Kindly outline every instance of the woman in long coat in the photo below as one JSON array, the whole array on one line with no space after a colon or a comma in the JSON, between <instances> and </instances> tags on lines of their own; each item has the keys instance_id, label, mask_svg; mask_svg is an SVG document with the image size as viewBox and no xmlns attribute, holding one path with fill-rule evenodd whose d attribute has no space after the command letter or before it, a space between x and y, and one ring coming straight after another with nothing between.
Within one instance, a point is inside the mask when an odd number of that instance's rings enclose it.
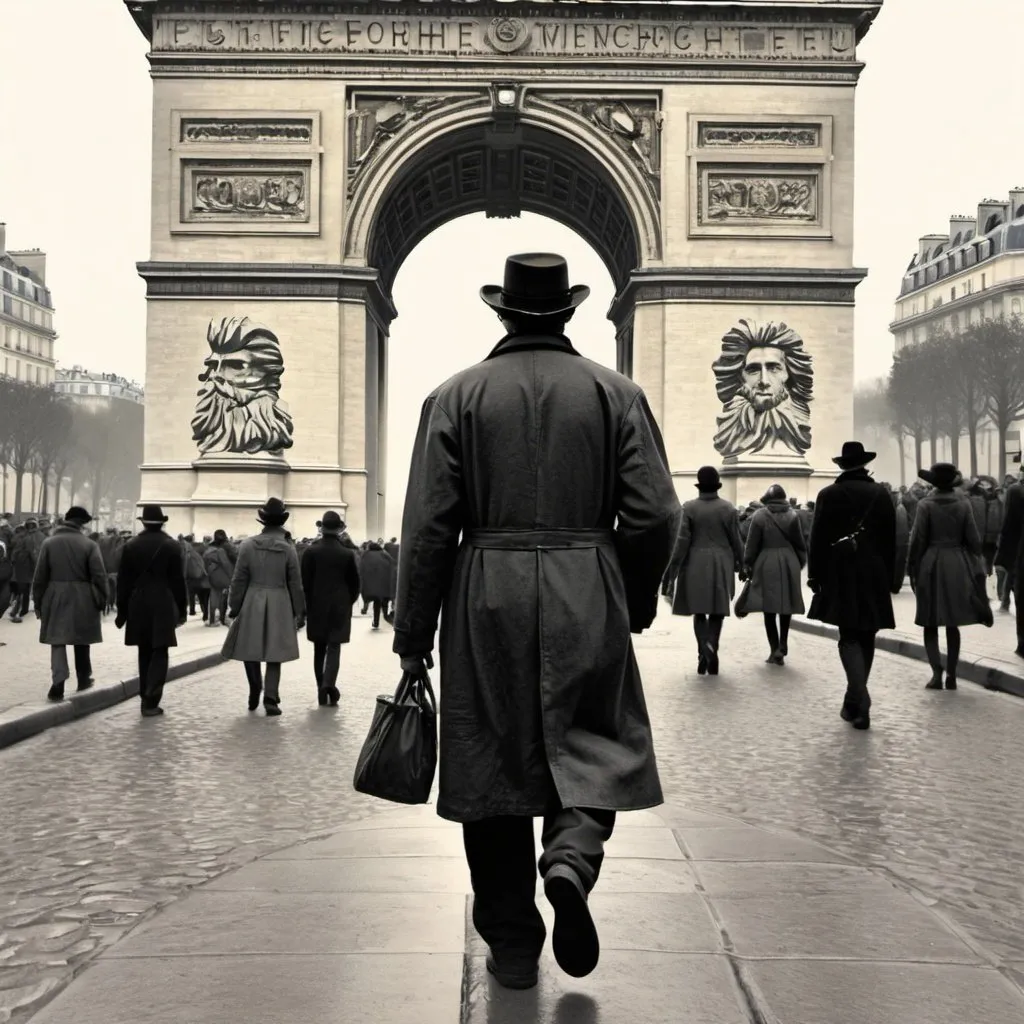
<instances>
[{"instance_id":1,"label":"woman in long coat","mask_svg":"<svg viewBox=\"0 0 1024 1024\"><path fill-rule=\"evenodd\" d=\"M681 525L668 573L675 581L672 614L693 616L698 652L698 673L717 675L719 670L719 643L724 618L731 614L730 607L735 591L735 577L742 567L743 545L740 537L737 511L733 504L717 496L722 484L715 467L706 466L699 469L696 486L700 496L683 504Z\"/></svg>"},{"instance_id":2,"label":"woman in long coat","mask_svg":"<svg viewBox=\"0 0 1024 1024\"><path fill-rule=\"evenodd\" d=\"M31 589L36 612L41 620L40 643L51 645L51 687L47 698L56 702L63 699L65 682L70 676L66 647L73 646L78 690L86 690L93 686L90 645L102 642L101 617L107 601L107 585L106 572L98 545L83 533L83 528L92 518L86 510L76 506L66 512L63 524L42 542L36 559Z\"/></svg>"},{"instance_id":3,"label":"woman in long coat","mask_svg":"<svg viewBox=\"0 0 1024 1024\"><path fill-rule=\"evenodd\" d=\"M378 542L370 542L359 563L363 605L372 603L373 609L372 629L379 628L381 614L385 609L392 591L392 572L394 568L392 559Z\"/></svg>"},{"instance_id":4,"label":"woman in long coat","mask_svg":"<svg viewBox=\"0 0 1024 1024\"><path fill-rule=\"evenodd\" d=\"M256 515L265 528L261 533L242 542L231 583L228 604L232 622L222 650L224 658L244 662L249 688L249 710L256 710L262 690L265 713L269 716L281 715L279 688L282 663L299 659L299 651L296 633L305 623L305 605L297 553L282 527L290 516L280 499L270 498Z\"/></svg>"},{"instance_id":5,"label":"woman in long coat","mask_svg":"<svg viewBox=\"0 0 1024 1024\"><path fill-rule=\"evenodd\" d=\"M187 596L184 557L180 544L162 531L167 518L159 507L146 505L140 517L144 530L126 544L121 554L116 587L117 616L114 624L119 628L125 626L125 645L138 647L139 691L142 716L153 717L162 714L161 702L169 664L169 648L177 646L176 628L187 621Z\"/></svg>"},{"instance_id":6,"label":"woman in long coat","mask_svg":"<svg viewBox=\"0 0 1024 1024\"><path fill-rule=\"evenodd\" d=\"M354 551L339 538L344 525L336 511L328 511L322 519L322 537L308 547L301 559L301 577L307 612L306 637L314 646L313 666L320 705L336 706L340 698L337 682L340 664L340 646L350 641L352 609L360 594L360 577Z\"/></svg>"},{"instance_id":7,"label":"woman in long coat","mask_svg":"<svg viewBox=\"0 0 1024 1024\"><path fill-rule=\"evenodd\" d=\"M768 663L782 666L788 651L788 637L792 615L805 613L801 584L801 572L806 562L806 549L797 511L788 503L786 493L780 485L774 484L762 498L763 506L752 516L744 550L744 574L751 580L746 607L749 612L762 611L770 650Z\"/></svg>"},{"instance_id":8,"label":"woman in long coat","mask_svg":"<svg viewBox=\"0 0 1024 1024\"><path fill-rule=\"evenodd\" d=\"M934 485L935 490L918 503L910 547L909 572L917 601L916 624L923 627L925 646L933 676L925 688L943 689L943 672L938 639L938 627L945 627L947 644L945 689L955 690L961 640L959 626L978 624L992 626L992 615L984 589L984 568L981 539L969 499L954 490L957 470L951 463L937 463L929 470L919 470L919 477Z\"/></svg>"}]
</instances>

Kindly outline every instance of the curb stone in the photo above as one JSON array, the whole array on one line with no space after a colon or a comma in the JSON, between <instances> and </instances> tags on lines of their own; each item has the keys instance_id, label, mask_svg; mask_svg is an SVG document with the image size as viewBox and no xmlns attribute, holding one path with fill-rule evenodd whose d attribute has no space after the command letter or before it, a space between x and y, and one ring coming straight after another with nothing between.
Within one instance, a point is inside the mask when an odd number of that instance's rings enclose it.
<instances>
[{"instance_id":1,"label":"curb stone","mask_svg":"<svg viewBox=\"0 0 1024 1024\"><path fill-rule=\"evenodd\" d=\"M111 685L92 688L83 692L72 692L64 701L39 707L21 705L0 714L0 749L4 748L54 727L68 723L134 698L139 695L139 677L134 676ZM224 659L218 650L179 662L170 667L167 677L168 682L188 676L223 663Z\"/></svg>"},{"instance_id":2,"label":"curb stone","mask_svg":"<svg viewBox=\"0 0 1024 1024\"><path fill-rule=\"evenodd\" d=\"M974 658L968 655L961 657L957 676L958 680L967 680L990 689L1024 698L1024 661L1022 661L1022 676L1006 670L1005 663L988 658ZM879 633L876 638L876 649L927 663L927 655L923 644ZM838 628L831 625L794 617L791 624L792 630L838 641Z\"/></svg>"}]
</instances>

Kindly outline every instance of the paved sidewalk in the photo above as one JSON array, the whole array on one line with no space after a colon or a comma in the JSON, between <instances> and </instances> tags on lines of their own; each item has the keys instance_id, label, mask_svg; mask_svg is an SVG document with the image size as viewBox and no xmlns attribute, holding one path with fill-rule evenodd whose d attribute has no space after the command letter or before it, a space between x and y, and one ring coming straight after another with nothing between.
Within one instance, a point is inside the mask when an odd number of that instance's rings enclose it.
<instances>
[{"instance_id":1,"label":"paved sidewalk","mask_svg":"<svg viewBox=\"0 0 1024 1024\"><path fill-rule=\"evenodd\" d=\"M961 628L961 656L958 674L960 678L1024 698L1024 660L1016 655L1016 618L1012 605L1009 613L1000 610L995 595L994 577L988 581L994 616L994 625L990 628L978 625ZM878 649L927 663L921 627L915 625L916 599L907 583L901 593L892 597L897 629L879 632L877 642ZM792 629L832 638L838 638L837 628L795 615ZM805 604L809 607L812 593L805 587ZM945 651L945 638L940 630L940 648ZM922 674L925 680L929 672L926 668Z\"/></svg>"},{"instance_id":2,"label":"paved sidewalk","mask_svg":"<svg viewBox=\"0 0 1024 1024\"><path fill-rule=\"evenodd\" d=\"M887 1020L907 1024L1017 1024L1024 1019L1024 991L1010 966L966 938L920 896L882 871L859 866L815 843L700 810L672 806L621 815L592 905L603 943L602 961L593 975L576 981L561 973L545 949L539 988L525 993L501 990L485 972L483 944L469 922L469 884L459 828L435 817L432 807L387 809L331 835L277 852L220 876L147 919L83 970L82 975L32 1018L35 1024L126 1024L137 1021L198 1024L344 1021L350 1024L553 1024L642 1021L646 1024L875 1024ZM551 916L543 897L539 900L550 930Z\"/></svg>"},{"instance_id":3,"label":"paved sidewalk","mask_svg":"<svg viewBox=\"0 0 1024 1024\"><path fill-rule=\"evenodd\" d=\"M45 697L50 685L49 648L39 643L39 623L33 613L19 625L4 617L0 622L0 723L0 749L51 727L108 707L138 694L137 648L124 646L124 632L115 628L113 615L105 616L103 622L103 643L92 646L91 652L95 687L84 693L76 695L74 678L65 687L67 699L59 704L48 702ZM219 653L227 630L221 627L205 627L200 618L192 618L178 632L178 647L171 649L169 680L220 664Z\"/></svg>"}]
</instances>

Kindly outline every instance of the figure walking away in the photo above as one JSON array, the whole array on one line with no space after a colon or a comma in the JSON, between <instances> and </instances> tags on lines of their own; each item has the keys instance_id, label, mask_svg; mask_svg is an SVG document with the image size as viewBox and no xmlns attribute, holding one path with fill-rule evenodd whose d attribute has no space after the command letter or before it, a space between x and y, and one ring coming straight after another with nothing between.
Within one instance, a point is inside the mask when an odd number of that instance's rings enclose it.
<instances>
[{"instance_id":1,"label":"figure walking away","mask_svg":"<svg viewBox=\"0 0 1024 1024\"><path fill-rule=\"evenodd\" d=\"M728 616L735 591L735 577L743 565L743 544L740 537L737 509L717 494L722 486L718 471L711 465L698 469L697 482L698 498L686 502L682 507L682 518L668 574L674 583L672 611L675 615L692 616L698 655L698 674L718 675L719 670L719 647L724 618Z\"/></svg>"},{"instance_id":2,"label":"figure walking away","mask_svg":"<svg viewBox=\"0 0 1024 1024\"><path fill-rule=\"evenodd\" d=\"M359 568L364 606L372 603L372 628L378 630L382 614L387 618L387 607L392 591L392 579L394 568L392 560L379 542L370 542L359 564Z\"/></svg>"},{"instance_id":3,"label":"figure walking away","mask_svg":"<svg viewBox=\"0 0 1024 1024\"><path fill-rule=\"evenodd\" d=\"M83 533L84 527L93 519L85 509L75 506L68 510L61 525L40 545L31 587L36 615L41 621L40 642L51 646L51 686L47 696L50 701L63 701L65 684L70 675L66 646L73 646L78 691L88 690L93 684L90 646L102 642L101 617L107 604L107 585L106 572L98 545Z\"/></svg>"},{"instance_id":4,"label":"figure walking away","mask_svg":"<svg viewBox=\"0 0 1024 1024\"><path fill-rule=\"evenodd\" d=\"M262 692L265 713L269 716L280 716L280 686L281 663L299 659L297 631L305 625L305 606L297 554L284 529L290 514L278 498L270 498L256 515L264 527L261 533L242 542L231 582L228 602L231 624L222 650L223 658L244 662L249 688L249 711L257 710Z\"/></svg>"},{"instance_id":5,"label":"figure walking away","mask_svg":"<svg viewBox=\"0 0 1024 1024\"><path fill-rule=\"evenodd\" d=\"M807 617L836 625L839 629L839 654L848 681L840 716L858 729L869 729L871 700L868 687L878 629L895 629L891 594L900 590L896 578L896 521L894 507L884 487L872 480L866 467L876 456L857 441L845 442L841 454L832 460L842 470L836 481L818 493L808 556L808 585L814 594Z\"/></svg>"},{"instance_id":6,"label":"figure walking away","mask_svg":"<svg viewBox=\"0 0 1024 1024\"><path fill-rule=\"evenodd\" d=\"M943 690L943 671L938 638L939 627L945 627L947 646L945 689L956 690L961 640L959 626L976 624L993 625L992 615L985 589L985 569L981 537L969 498L953 489L959 472L951 463L937 463L929 470L919 469L919 477L934 486L934 491L919 501L911 539L909 573L917 604L915 623L923 628L924 643L933 675L926 689Z\"/></svg>"},{"instance_id":7,"label":"figure walking away","mask_svg":"<svg viewBox=\"0 0 1024 1024\"><path fill-rule=\"evenodd\" d=\"M744 552L744 574L750 581L746 607L749 612L762 611L770 651L767 663L782 666L788 653L788 635L793 614L804 614L805 609L801 585L801 572L806 562L806 549L797 510L787 503L785 491L779 484L773 484L761 499L763 506L752 517Z\"/></svg>"},{"instance_id":8,"label":"figure walking away","mask_svg":"<svg viewBox=\"0 0 1024 1024\"><path fill-rule=\"evenodd\" d=\"M314 672L320 705L337 706L341 695L337 684L341 645L350 642L352 609L360 594L360 577L354 552L340 540L340 536L345 526L337 512L327 511L321 521L321 537L306 550L301 559L301 577L307 613L306 629L307 639L314 644Z\"/></svg>"},{"instance_id":9,"label":"figure walking away","mask_svg":"<svg viewBox=\"0 0 1024 1024\"><path fill-rule=\"evenodd\" d=\"M122 551L117 579L117 615L115 623L118 628L125 627L125 645L137 647L140 688L140 708L142 716L153 717L164 714L161 702L169 665L169 648L177 646L176 627L184 625L189 615L184 556L180 544L162 530L167 518L159 506L146 505L139 518L144 530L127 543Z\"/></svg>"},{"instance_id":10,"label":"figure walking away","mask_svg":"<svg viewBox=\"0 0 1024 1024\"><path fill-rule=\"evenodd\" d=\"M440 753L438 814L461 824L474 895L473 922L490 950L486 967L501 985L518 989L535 986L546 929L537 905L533 817L544 817L539 872L554 912L553 953L563 971L580 978L599 962L599 938L588 907L618 810L649 808L663 802L649 720L630 635L649 627L656 613L659 582L668 562L678 522L678 504L660 433L642 390L633 381L578 355L563 328L590 288L570 285L564 258L551 254L523 254L507 259L503 286L485 286L480 295L500 317L507 334L483 361L455 375L428 396L422 408L404 509L394 642L403 670L419 675L429 666L442 604Z\"/></svg>"}]
</instances>

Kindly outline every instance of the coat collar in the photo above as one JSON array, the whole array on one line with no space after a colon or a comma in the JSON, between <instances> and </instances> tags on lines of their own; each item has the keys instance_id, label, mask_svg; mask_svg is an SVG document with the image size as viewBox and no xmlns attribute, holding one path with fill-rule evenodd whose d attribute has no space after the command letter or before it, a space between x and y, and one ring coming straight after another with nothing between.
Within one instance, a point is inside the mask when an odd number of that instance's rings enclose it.
<instances>
[{"instance_id":1,"label":"coat collar","mask_svg":"<svg viewBox=\"0 0 1024 1024\"><path fill-rule=\"evenodd\" d=\"M565 352L572 355L579 355L568 338L563 335L522 335L505 336L486 357L488 360L508 352L524 350L549 349Z\"/></svg>"},{"instance_id":2,"label":"coat collar","mask_svg":"<svg viewBox=\"0 0 1024 1024\"><path fill-rule=\"evenodd\" d=\"M841 483L845 482L862 481L871 481L871 477L868 471L865 467L858 467L853 469L842 472L837 478L837 482Z\"/></svg>"}]
</instances>

